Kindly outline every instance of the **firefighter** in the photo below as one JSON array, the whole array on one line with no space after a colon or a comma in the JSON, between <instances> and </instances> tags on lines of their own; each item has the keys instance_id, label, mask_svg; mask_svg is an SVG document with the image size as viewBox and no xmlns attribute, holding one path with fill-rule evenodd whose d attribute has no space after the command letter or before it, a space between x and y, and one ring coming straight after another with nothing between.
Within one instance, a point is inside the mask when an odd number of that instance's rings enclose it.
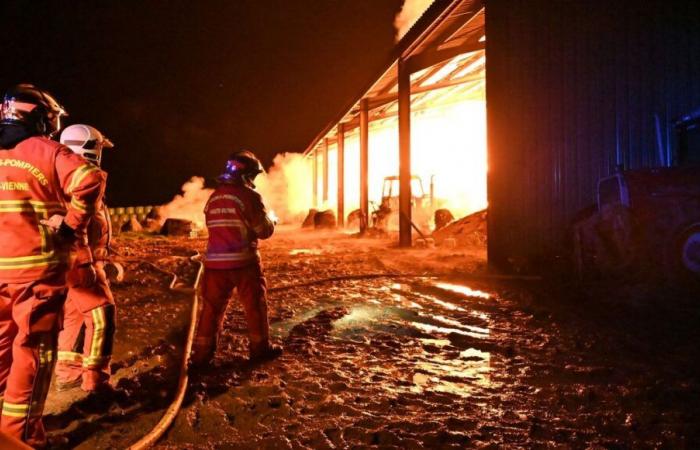
<instances>
[{"instance_id":1,"label":"firefighter","mask_svg":"<svg viewBox=\"0 0 700 450\"><path fill-rule=\"evenodd\" d=\"M202 285L203 306L193 348L191 361L195 366L209 363L214 356L216 344L229 298L235 288L243 308L249 330L249 354L252 362L275 358L282 353L282 347L270 343L266 293L266 281L262 271L257 239L267 239L273 234L274 224L267 213L261 197L255 190L254 179L263 169L256 156L248 151L239 151L229 157L223 174L218 178L219 184L208 200L204 211L209 235Z\"/></svg>"},{"instance_id":2,"label":"firefighter","mask_svg":"<svg viewBox=\"0 0 700 450\"><path fill-rule=\"evenodd\" d=\"M70 250L78 236L84 233L89 219L104 192L104 176L99 170L66 147L50 139L60 128L61 118L66 112L50 94L29 84L21 84L10 89L4 95L0 111L0 396L1 401L0 431L36 447L47 445L41 418L55 360L59 317L66 295L65 275L72 263L76 285L91 286L95 281L91 252L84 249L70 258Z\"/></svg>"},{"instance_id":3,"label":"firefighter","mask_svg":"<svg viewBox=\"0 0 700 450\"><path fill-rule=\"evenodd\" d=\"M90 248L95 264L97 281L92 287L83 287L74 284L73 273L68 274L68 295L63 311L63 328L59 334L56 374L56 387L60 391L80 386L85 391L90 392L109 388L109 369L115 329L115 305L104 269L110 253L111 227L107 208L103 200L98 206L94 215L90 220L87 231L87 244ZM114 144L99 131L93 127L81 124L76 124L68 127L61 133L60 142L95 166L100 167L103 148L112 148ZM76 245L84 245L81 241Z\"/></svg>"}]
</instances>

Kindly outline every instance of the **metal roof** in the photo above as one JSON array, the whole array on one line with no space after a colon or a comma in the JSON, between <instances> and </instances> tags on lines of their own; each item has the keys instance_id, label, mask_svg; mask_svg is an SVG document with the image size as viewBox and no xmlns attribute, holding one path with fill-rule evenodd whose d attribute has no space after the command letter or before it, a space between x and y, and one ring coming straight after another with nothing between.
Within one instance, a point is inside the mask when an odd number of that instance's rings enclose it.
<instances>
[{"instance_id":1,"label":"metal roof","mask_svg":"<svg viewBox=\"0 0 700 450\"><path fill-rule=\"evenodd\" d=\"M483 98L485 55L485 16L483 0L435 0L408 32L397 44L390 56L389 60L378 75L372 78L368 84L314 139L305 150L304 154L309 154L327 138L332 142L335 138L338 124L343 123L348 131L359 126L359 104L361 99L368 99L370 107L369 120L373 121L397 117L398 61L402 59L412 65L411 95L412 110L420 109L422 104L428 103L432 104L469 98Z\"/></svg>"}]
</instances>

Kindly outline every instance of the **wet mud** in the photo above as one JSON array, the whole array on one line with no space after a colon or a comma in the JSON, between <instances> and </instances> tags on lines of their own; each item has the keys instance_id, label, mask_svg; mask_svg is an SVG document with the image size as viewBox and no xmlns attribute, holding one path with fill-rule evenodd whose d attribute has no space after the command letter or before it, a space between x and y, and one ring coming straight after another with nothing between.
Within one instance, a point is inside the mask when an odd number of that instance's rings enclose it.
<instances>
[{"instance_id":1,"label":"wet mud","mask_svg":"<svg viewBox=\"0 0 700 450\"><path fill-rule=\"evenodd\" d=\"M286 347L283 357L260 365L247 362L246 324L235 298L229 307L214 366L192 374L187 399L173 426L157 447L163 449L320 448L698 448L700 434L697 412L700 396L695 347L700 336L688 323L700 317L692 301L679 313L679 307L600 302L581 304L571 291L474 280L473 271L483 266L482 250L441 254L435 250L408 251L390 248L387 242L355 239L336 235L318 236L288 231L263 244L263 252L270 290L269 303L272 335ZM120 309L120 332L114 362L116 391L103 397L76 398L51 393L65 405L46 418L57 448L123 448L148 431L171 399L187 318L189 296L167 291L169 277L141 259L183 276L183 283L192 282L196 266L186 258L202 247L203 241L124 238L120 243L131 260L128 280L114 289Z\"/></svg>"}]
</instances>

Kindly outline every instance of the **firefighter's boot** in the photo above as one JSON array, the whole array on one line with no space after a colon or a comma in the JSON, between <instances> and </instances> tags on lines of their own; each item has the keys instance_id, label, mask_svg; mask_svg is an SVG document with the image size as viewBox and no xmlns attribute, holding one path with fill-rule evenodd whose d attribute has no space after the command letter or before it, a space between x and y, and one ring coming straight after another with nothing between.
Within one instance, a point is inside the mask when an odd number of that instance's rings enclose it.
<instances>
[{"instance_id":1,"label":"firefighter's boot","mask_svg":"<svg viewBox=\"0 0 700 450\"><path fill-rule=\"evenodd\" d=\"M190 366L193 368L200 368L210 366L213 361L216 349L215 340L207 337L199 337L195 338L190 356Z\"/></svg>"},{"instance_id":2,"label":"firefighter's boot","mask_svg":"<svg viewBox=\"0 0 700 450\"><path fill-rule=\"evenodd\" d=\"M254 344L251 343L250 348L250 362L257 362L275 359L282 355L283 351L283 347L279 345L275 344L271 344L266 341L266 342Z\"/></svg>"}]
</instances>

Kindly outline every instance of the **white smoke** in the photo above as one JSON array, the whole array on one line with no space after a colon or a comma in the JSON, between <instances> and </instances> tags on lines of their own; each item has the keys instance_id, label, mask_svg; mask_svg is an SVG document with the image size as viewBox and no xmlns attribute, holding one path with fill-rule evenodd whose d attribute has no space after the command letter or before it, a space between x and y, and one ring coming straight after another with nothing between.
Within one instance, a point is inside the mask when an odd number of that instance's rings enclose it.
<instances>
[{"instance_id":1,"label":"white smoke","mask_svg":"<svg viewBox=\"0 0 700 450\"><path fill-rule=\"evenodd\" d=\"M405 1L401 10L396 16L394 24L397 30L397 41L401 39L410 29L428 8L433 2L433 0L405 0Z\"/></svg>"},{"instance_id":2,"label":"white smoke","mask_svg":"<svg viewBox=\"0 0 700 450\"><path fill-rule=\"evenodd\" d=\"M312 166L309 160L299 153L280 153L275 156L272 166L267 173L261 174L256 180L257 189L262 196L267 208L273 211L282 223L300 223L303 219L312 203Z\"/></svg>"},{"instance_id":3,"label":"white smoke","mask_svg":"<svg viewBox=\"0 0 700 450\"><path fill-rule=\"evenodd\" d=\"M256 179L257 190L262 196L267 209L272 211L284 223L301 222L308 210L312 202L312 189L310 181L312 177L312 167L309 160L305 160L302 154L296 153L281 153L274 158L273 165L267 173L260 174ZM203 210L214 189L205 188L205 178L194 176L182 186L182 193L174 197L172 201L162 207L160 213L163 220L170 218L190 220L200 227L204 227L205 219Z\"/></svg>"},{"instance_id":4,"label":"white smoke","mask_svg":"<svg viewBox=\"0 0 700 450\"><path fill-rule=\"evenodd\" d=\"M182 194L176 195L173 200L161 208L160 213L163 219L171 218L189 220L193 222L200 227L204 226L205 220L203 211L207 201L213 190L204 187L205 181L203 177L193 176L190 180L183 184L182 189Z\"/></svg>"}]
</instances>

